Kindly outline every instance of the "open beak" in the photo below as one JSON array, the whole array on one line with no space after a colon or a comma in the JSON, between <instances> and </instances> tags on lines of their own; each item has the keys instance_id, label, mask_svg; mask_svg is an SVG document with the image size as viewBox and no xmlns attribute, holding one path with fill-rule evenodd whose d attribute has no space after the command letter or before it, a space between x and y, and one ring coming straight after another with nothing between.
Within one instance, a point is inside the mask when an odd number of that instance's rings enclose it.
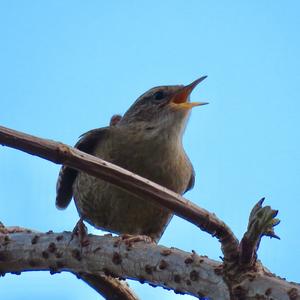
<instances>
[{"instance_id":1,"label":"open beak","mask_svg":"<svg viewBox=\"0 0 300 300\"><path fill-rule=\"evenodd\" d=\"M175 104L177 107L185 109L190 109L196 106L199 106L208 104L208 102L189 102L189 97L194 88L208 76L204 76L194 81L190 84L186 86L185 86L179 91L175 93L171 100L171 103Z\"/></svg>"}]
</instances>

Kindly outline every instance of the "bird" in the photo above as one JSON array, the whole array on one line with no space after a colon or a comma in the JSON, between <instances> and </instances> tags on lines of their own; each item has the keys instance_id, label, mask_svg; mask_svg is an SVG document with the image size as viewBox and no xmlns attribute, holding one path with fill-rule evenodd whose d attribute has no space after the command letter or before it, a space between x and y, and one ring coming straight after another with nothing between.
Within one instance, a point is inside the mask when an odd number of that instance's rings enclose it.
<instances>
[{"instance_id":1,"label":"bird","mask_svg":"<svg viewBox=\"0 0 300 300\"><path fill-rule=\"evenodd\" d=\"M140 96L126 112L123 116L117 115L113 116L109 126L91 130L81 135L79 140L76 144L75 148L117 165L169 189L181 195L193 188L195 180L195 173L192 164L183 147L182 139L192 108L207 104L207 102L190 102L190 95L194 88L208 76L203 76L188 85L175 85L159 86L152 88ZM56 188L56 207L60 209L66 209L73 196L80 218L96 228L120 235L148 236L155 242L159 241L173 215L171 211L164 207L139 197L103 180L63 165L58 176Z\"/></svg>"}]
</instances>

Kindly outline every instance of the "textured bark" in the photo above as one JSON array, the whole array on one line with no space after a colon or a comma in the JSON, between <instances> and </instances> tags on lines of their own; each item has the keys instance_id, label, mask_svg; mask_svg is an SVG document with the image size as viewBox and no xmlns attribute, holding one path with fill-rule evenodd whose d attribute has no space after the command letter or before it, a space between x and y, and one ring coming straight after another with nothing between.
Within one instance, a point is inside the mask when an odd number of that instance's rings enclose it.
<instances>
[{"instance_id":1,"label":"textured bark","mask_svg":"<svg viewBox=\"0 0 300 300\"><path fill-rule=\"evenodd\" d=\"M96 274L82 273L78 273L72 272L76 277L84 281L107 300L140 300L130 288L128 284L124 282L122 282L118 279L110 276L104 276ZM2 222L0 222L0 276L6 274L2 272L1 266L2 267L3 257L5 260L5 254L6 246L10 240L9 235L17 233L26 233L35 234L31 242L32 246L36 244L41 233L37 231L35 231L17 226L13 226L8 228L4 226ZM62 239L61 235L57 240ZM49 269L50 273L51 271L50 267ZM50 234L51 232L46 233Z\"/></svg>"},{"instance_id":2,"label":"textured bark","mask_svg":"<svg viewBox=\"0 0 300 300\"><path fill-rule=\"evenodd\" d=\"M0 271L3 275L7 272L19 273L25 271L48 270L52 273L66 271L79 274L80 278L85 273L99 276L103 275L121 278L133 279L159 286L179 292L197 296L202 295L214 299L229 299L228 288L219 271L220 263L209 259L205 257L175 249L159 246L154 243L139 242L129 245L119 237L89 235L90 245L81 249L80 243L76 237L71 240L71 233L67 232L59 233L31 233L25 232L4 235L0 236Z\"/></svg>"},{"instance_id":3,"label":"textured bark","mask_svg":"<svg viewBox=\"0 0 300 300\"><path fill-rule=\"evenodd\" d=\"M168 248L151 243L140 242L129 245L119 237L89 235L90 246L81 248L77 238L71 239L71 233L67 232L59 233L31 233L27 231L0 235L0 271L3 276L7 272L19 273L25 271L44 270L53 273L64 271L75 273L81 278L88 281L90 285L99 284L96 279L103 275L120 278L128 278L173 290L177 293L183 293L193 295L200 298L205 297L212 300L231 299L228 287L224 279L221 263L199 255L182 251L174 248ZM291 300L300 300L300 285L288 282L272 274L261 267L254 271L243 273L241 282L234 287L235 293L235 299L252 300L256 299ZM106 299L132 299L130 298L111 298Z\"/></svg>"}]
</instances>

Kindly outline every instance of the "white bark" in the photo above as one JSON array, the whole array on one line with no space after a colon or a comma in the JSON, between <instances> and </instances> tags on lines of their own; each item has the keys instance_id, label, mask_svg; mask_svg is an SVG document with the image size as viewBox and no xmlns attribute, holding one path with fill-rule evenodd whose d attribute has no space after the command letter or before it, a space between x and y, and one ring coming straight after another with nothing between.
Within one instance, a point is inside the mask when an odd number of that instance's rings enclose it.
<instances>
[{"instance_id":1,"label":"white bark","mask_svg":"<svg viewBox=\"0 0 300 300\"><path fill-rule=\"evenodd\" d=\"M168 248L151 243L140 242L129 245L118 237L89 235L90 244L86 247L81 248L77 238L71 239L71 233L65 232L63 233L15 233L7 235L1 235L0 260L0 269L1 273L11 272L16 273L25 271L42 270L48 270L52 272L68 271L74 273L88 273L102 275L110 275L118 277L138 280L190 295L208 297L212 299L229 299L229 294L227 286L223 279L222 275L218 272L221 264L206 257L186 252L173 248Z\"/></svg>"}]
</instances>

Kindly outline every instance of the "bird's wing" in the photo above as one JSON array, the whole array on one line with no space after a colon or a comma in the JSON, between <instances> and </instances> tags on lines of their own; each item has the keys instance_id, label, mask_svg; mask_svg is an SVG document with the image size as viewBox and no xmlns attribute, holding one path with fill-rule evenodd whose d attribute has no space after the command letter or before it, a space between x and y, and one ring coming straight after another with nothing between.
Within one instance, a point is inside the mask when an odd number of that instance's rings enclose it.
<instances>
[{"instance_id":1,"label":"bird's wing","mask_svg":"<svg viewBox=\"0 0 300 300\"><path fill-rule=\"evenodd\" d=\"M79 171L73 169L66 166L62 166L58 178L56 188L56 204L57 208L63 209L67 207L72 199L73 193L73 184ZM108 131L109 126L104 128L94 129L87 132L81 135L79 140L74 147L80 150L89 154L93 154L95 148L101 141Z\"/></svg>"},{"instance_id":2,"label":"bird's wing","mask_svg":"<svg viewBox=\"0 0 300 300\"><path fill-rule=\"evenodd\" d=\"M185 193L190 190L193 189L195 182L195 172L193 167L191 163L191 172L190 179L185 191L183 192Z\"/></svg>"}]
</instances>

